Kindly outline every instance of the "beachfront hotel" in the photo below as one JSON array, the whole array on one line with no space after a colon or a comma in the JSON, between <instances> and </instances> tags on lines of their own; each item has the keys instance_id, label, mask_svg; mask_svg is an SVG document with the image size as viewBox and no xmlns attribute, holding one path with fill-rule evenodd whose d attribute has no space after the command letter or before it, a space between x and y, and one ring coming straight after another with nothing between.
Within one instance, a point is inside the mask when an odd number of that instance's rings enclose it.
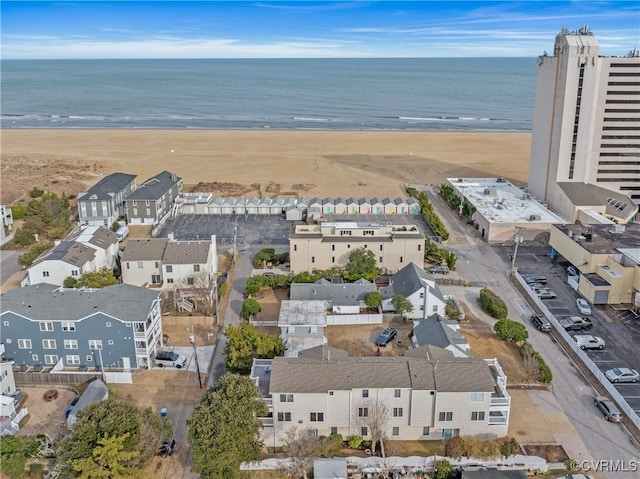
<instances>
[{"instance_id":1,"label":"beachfront hotel","mask_svg":"<svg viewBox=\"0 0 640 479\"><path fill-rule=\"evenodd\" d=\"M640 200L640 52L636 49L621 57L600 57L598 41L587 25L577 31L570 31L564 28L556 37L552 56L546 53L538 58L538 70L529 177L529 192L571 221L578 220L582 210L596 211L611 220L624 224L636 217Z\"/></svg>"}]
</instances>

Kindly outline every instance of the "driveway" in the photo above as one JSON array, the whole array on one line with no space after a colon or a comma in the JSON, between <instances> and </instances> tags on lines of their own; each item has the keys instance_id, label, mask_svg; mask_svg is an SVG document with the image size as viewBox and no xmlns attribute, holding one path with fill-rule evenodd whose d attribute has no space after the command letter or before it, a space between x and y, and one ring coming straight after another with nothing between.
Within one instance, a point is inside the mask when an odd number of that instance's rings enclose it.
<instances>
[{"instance_id":1,"label":"driveway","mask_svg":"<svg viewBox=\"0 0 640 479\"><path fill-rule=\"evenodd\" d=\"M22 269L22 266L18 264L17 259L20 254L19 252L11 250L0 250L0 284L4 283L14 274Z\"/></svg>"}]
</instances>

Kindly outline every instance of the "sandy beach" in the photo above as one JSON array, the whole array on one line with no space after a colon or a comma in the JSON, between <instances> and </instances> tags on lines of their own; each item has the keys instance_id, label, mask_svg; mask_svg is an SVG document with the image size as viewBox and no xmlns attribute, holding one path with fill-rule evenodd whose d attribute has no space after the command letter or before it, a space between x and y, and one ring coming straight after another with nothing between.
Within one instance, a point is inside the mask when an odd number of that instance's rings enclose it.
<instances>
[{"instance_id":1,"label":"sandy beach","mask_svg":"<svg viewBox=\"0 0 640 479\"><path fill-rule=\"evenodd\" d=\"M218 184L208 186L220 195L253 190L259 185L261 193L296 192L304 196L381 197L402 195L401 185L408 183L440 183L447 177L474 177L503 176L520 185L527 181L531 134L527 133L481 132L302 131L248 130L188 130L22 129L2 129L1 134L1 202L9 204L23 197L34 185L58 193L76 194L97 181L101 175L119 171L138 175L137 184L165 169L182 176L187 190L200 182Z\"/></svg>"}]
</instances>

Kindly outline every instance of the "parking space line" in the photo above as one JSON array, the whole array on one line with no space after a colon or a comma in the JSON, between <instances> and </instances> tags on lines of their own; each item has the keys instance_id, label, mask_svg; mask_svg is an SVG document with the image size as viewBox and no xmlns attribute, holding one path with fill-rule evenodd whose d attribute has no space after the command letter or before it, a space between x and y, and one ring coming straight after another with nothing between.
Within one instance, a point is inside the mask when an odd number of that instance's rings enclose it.
<instances>
[{"instance_id":1,"label":"parking space line","mask_svg":"<svg viewBox=\"0 0 640 479\"><path fill-rule=\"evenodd\" d=\"M597 363L611 363L618 362L620 361L614 360L600 360L592 359L592 362Z\"/></svg>"}]
</instances>

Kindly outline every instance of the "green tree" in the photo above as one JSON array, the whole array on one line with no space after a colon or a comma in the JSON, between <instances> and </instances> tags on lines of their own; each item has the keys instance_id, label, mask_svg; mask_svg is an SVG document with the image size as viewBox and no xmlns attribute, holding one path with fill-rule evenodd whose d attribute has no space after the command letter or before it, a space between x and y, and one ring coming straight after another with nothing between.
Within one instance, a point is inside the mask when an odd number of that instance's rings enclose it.
<instances>
[{"instance_id":1,"label":"green tree","mask_svg":"<svg viewBox=\"0 0 640 479\"><path fill-rule=\"evenodd\" d=\"M14 242L21 246L29 246L35 242L35 234L37 234L37 230L30 228L26 226L21 227L17 228L14 234Z\"/></svg>"},{"instance_id":2,"label":"green tree","mask_svg":"<svg viewBox=\"0 0 640 479\"><path fill-rule=\"evenodd\" d=\"M436 462L435 467L435 472L434 479L452 479L456 477L456 473L454 469L451 465L448 460L441 460Z\"/></svg>"},{"instance_id":3,"label":"green tree","mask_svg":"<svg viewBox=\"0 0 640 479\"><path fill-rule=\"evenodd\" d=\"M383 299L381 294L377 291L370 291L365 294L364 300L366 305L370 308L379 308L382 304Z\"/></svg>"},{"instance_id":4,"label":"green tree","mask_svg":"<svg viewBox=\"0 0 640 479\"><path fill-rule=\"evenodd\" d=\"M85 273L77 279L70 276L64 280L63 286L69 288L78 288L83 286L85 287L98 289L107 286L120 283L115 276L113 270L105 267L97 271Z\"/></svg>"},{"instance_id":5,"label":"green tree","mask_svg":"<svg viewBox=\"0 0 640 479\"><path fill-rule=\"evenodd\" d=\"M83 410L80 415L80 419L74 426L72 433L62 440L58 453L58 459L64 468L61 474L60 479L78 477L79 472L73 469L74 461L93 458L93 454L99 440L106 437L114 437L123 438L123 451L130 452L137 451L138 455L128 461L129 466L133 468L143 467L158 451L159 445L171 436L172 428L170 424L149 408L141 410L126 402L110 398L104 401L92 405Z\"/></svg>"},{"instance_id":6,"label":"green tree","mask_svg":"<svg viewBox=\"0 0 640 479\"><path fill-rule=\"evenodd\" d=\"M528 337L528 331L524 325L515 321L508 319L500 319L494 325L494 330L499 337L508 341L515 342L520 342L525 341Z\"/></svg>"},{"instance_id":7,"label":"green tree","mask_svg":"<svg viewBox=\"0 0 640 479\"><path fill-rule=\"evenodd\" d=\"M131 466L131 461L140 455L140 451L128 451L124 450L124 441L128 438L128 434L119 437L115 436L100 438L92 452L92 457L88 458L83 458L72 461L72 466L74 471L79 472L79 478L84 479L133 479L143 472L141 468Z\"/></svg>"},{"instance_id":8,"label":"green tree","mask_svg":"<svg viewBox=\"0 0 640 479\"><path fill-rule=\"evenodd\" d=\"M253 266L257 268L261 268L265 267L268 263L273 261L275 253L275 249L271 248L267 248L259 251L254 257Z\"/></svg>"},{"instance_id":9,"label":"green tree","mask_svg":"<svg viewBox=\"0 0 640 479\"><path fill-rule=\"evenodd\" d=\"M25 205L19 204L21 205L17 205L11 206L11 208L12 216L14 220L23 219L24 217L24 212L26 208L26 205Z\"/></svg>"},{"instance_id":10,"label":"green tree","mask_svg":"<svg viewBox=\"0 0 640 479\"><path fill-rule=\"evenodd\" d=\"M259 400L261 392L249 377L227 373L216 384L203 395L199 404L188 421L188 437L192 447L193 471L200 474L202 479L232 479L245 477L246 473L240 470L240 462L259 460L262 445L258 439L258 434L262 425L258 417L266 416L267 410L265 403Z\"/></svg>"},{"instance_id":11,"label":"green tree","mask_svg":"<svg viewBox=\"0 0 640 479\"><path fill-rule=\"evenodd\" d=\"M54 245L51 243L46 242L44 243L39 243L32 245L28 251L19 256L17 260L19 264L26 266L30 266L39 256Z\"/></svg>"},{"instance_id":12,"label":"green tree","mask_svg":"<svg viewBox=\"0 0 640 479\"><path fill-rule=\"evenodd\" d=\"M254 316L261 311L261 307L257 300L252 298L248 298L243 302L242 309L242 317L247 320Z\"/></svg>"},{"instance_id":13,"label":"green tree","mask_svg":"<svg viewBox=\"0 0 640 479\"><path fill-rule=\"evenodd\" d=\"M402 317L406 319L406 314L413 311L413 304L404 296L400 295L396 295L392 298L391 302L394 308L397 313L402 315Z\"/></svg>"},{"instance_id":14,"label":"green tree","mask_svg":"<svg viewBox=\"0 0 640 479\"><path fill-rule=\"evenodd\" d=\"M349 259L345 268L349 279L356 279L363 278L372 279L376 277L379 273L374 253L370 250L365 248L359 248L352 251L349 255Z\"/></svg>"},{"instance_id":15,"label":"green tree","mask_svg":"<svg viewBox=\"0 0 640 479\"><path fill-rule=\"evenodd\" d=\"M274 335L258 332L253 325L247 324L240 324L237 328L232 325L227 327L224 333L228 339L224 354L226 358L226 366L227 370L234 373L249 374L251 369L253 358L265 358L267 359L283 355L285 349L283 341L278 335Z\"/></svg>"},{"instance_id":16,"label":"green tree","mask_svg":"<svg viewBox=\"0 0 640 479\"><path fill-rule=\"evenodd\" d=\"M455 270L455 267L457 259L456 255L452 252L448 252L447 256L446 257L446 261L447 265L450 270Z\"/></svg>"},{"instance_id":17,"label":"green tree","mask_svg":"<svg viewBox=\"0 0 640 479\"><path fill-rule=\"evenodd\" d=\"M28 457L25 453L24 443L22 438L8 435L0 436L0 461L2 473L8 475L6 476L12 479L19 479L24 477L26 461Z\"/></svg>"}]
</instances>

